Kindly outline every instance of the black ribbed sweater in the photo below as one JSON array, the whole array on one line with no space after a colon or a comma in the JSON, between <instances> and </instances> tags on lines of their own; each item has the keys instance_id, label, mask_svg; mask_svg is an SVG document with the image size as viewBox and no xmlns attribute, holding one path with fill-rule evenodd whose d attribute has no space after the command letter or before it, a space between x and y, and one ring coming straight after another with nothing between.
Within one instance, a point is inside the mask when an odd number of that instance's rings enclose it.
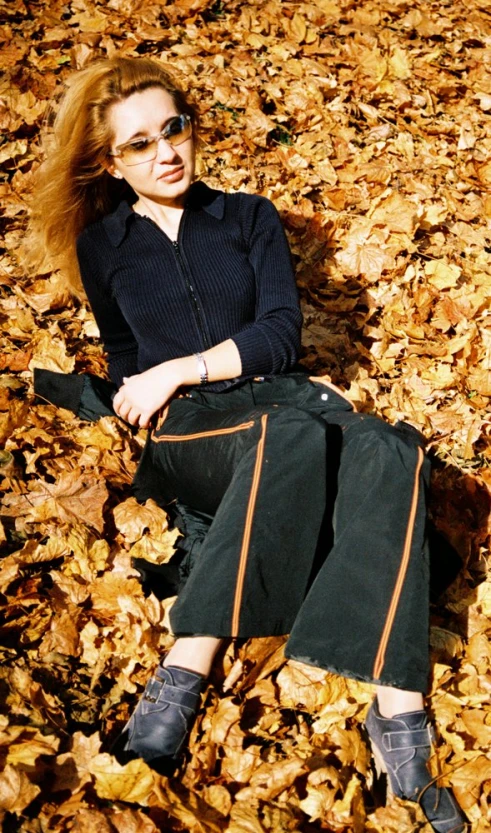
<instances>
[{"instance_id":1,"label":"black ribbed sweater","mask_svg":"<svg viewBox=\"0 0 491 833\"><path fill-rule=\"evenodd\" d=\"M110 377L119 386L123 378L145 370L164 361L202 351L229 338L235 340L242 362L242 378L286 372L294 365L299 351L301 318L288 245L277 211L270 201L262 197L242 193L226 195L199 182L192 185L175 244L154 222L135 213L127 202L122 202L114 213L85 229L77 239L77 251L83 284L108 355ZM214 383L212 390L227 387L227 383Z\"/></svg>"}]
</instances>

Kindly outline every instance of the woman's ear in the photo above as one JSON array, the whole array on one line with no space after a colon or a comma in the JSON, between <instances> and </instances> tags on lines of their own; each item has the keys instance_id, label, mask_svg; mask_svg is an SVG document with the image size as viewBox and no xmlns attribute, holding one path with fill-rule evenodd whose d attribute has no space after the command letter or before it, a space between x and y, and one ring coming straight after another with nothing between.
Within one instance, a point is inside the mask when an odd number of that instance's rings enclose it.
<instances>
[{"instance_id":1,"label":"woman's ear","mask_svg":"<svg viewBox=\"0 0 491 833\"><path fill-rule=\"evenodd\" d=\"M123 179L123 176L117 169L114 162L106 159L102 162L103 166L110 175L117 179Z\"/></svg>"}]
</instances>

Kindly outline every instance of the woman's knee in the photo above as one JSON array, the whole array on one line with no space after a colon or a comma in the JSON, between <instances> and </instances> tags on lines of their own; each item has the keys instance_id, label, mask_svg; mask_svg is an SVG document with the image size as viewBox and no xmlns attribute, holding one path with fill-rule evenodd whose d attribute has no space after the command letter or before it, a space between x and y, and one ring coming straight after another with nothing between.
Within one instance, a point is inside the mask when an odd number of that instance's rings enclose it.
<instances>
[{"instance_id":1,"label":"woman's knee","mask_svg":"<svg viewBox=\"0 0 491 833\"><path fill-rule=\"evenodd\" d=\"M416 469L427 473L429 464L424 452L424 438L417 430L404 423L392 425L376 417L352 425L344 437L344 455L362 467L367 459L375 459L377 463L377 468L388 472L397 489L397 472L412 472Z\"/></svg>"}]
</instances>

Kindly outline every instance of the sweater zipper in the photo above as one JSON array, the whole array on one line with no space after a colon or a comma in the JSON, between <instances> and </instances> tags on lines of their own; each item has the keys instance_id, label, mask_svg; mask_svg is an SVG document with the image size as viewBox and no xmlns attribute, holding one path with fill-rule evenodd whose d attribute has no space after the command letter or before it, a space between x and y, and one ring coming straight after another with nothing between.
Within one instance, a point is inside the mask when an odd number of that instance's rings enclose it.
<instances>
[{"instance_id":1,"label":"sweater zipper","mask_svg":"<svg viewBox=\"0 0 491 833\"><path fill-rule=\"evenodd\" d=\"M188 277L178 241L171 241L174 249L179 270L186 284L193 308L197 324L205 349L209 349L210 345L205 330L202 314L198 300L195 294L194 289Z\"/></svg>"},{"instance_id":2,"label":"sweater zipper","mask_svg":"<svg viewBox=\"0 0 491 833\"><path fill-rule=\"evenodd\" d=\"M205 349L209 349L210 345L205 329L203 318L200 306L192 285L189 279L178 241L173 241L159 226L153 219L145 215L141 215L143 219L151 223L172 245L175 253L178 269L186 287L191 302L198 331L202 340ZM181 223L181 228L186 217L183 216Z\"/></svg>"}]
</instances>

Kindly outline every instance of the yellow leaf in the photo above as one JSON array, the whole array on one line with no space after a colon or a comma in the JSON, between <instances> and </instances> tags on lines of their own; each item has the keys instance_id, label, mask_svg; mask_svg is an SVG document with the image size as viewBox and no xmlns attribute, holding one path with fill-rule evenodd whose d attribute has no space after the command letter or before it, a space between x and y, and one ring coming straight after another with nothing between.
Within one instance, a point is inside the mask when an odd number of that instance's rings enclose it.
<instances>
[{"instance_id":1,"label":"yellow leaf","mask_svg":"<svg viewBox=\"0 0 491 833\"><path fill-rule=\"evenodd\" d=\"M404 80L411 77L411 68L408 51L398 46L396 46L391 51L389 62L390 73L393 77Z\"/></svg>"},{"instance_id":2,"label":"yellow leaf","mask_svg":"<svg viewBox=\"0 0 491 833\"><path fill-rule=\"evenodd\" d=\"M455 287L461 274L461 268L453 264L449 264L443 260L431 260L426 263L424 270L427 279L430 284L440 290Z\"/></svg>"},{"instance_id":3,"label":"yellow leaf","mask_svg":"<svg viewBox=\"0 0 491 833\"><path fill-rule=\"evenodd\" d=\"M38 312L41 313L56 309L65 308L70 305L71 297L66 287L66 283L60 274L57 273L48 279L38 279L23 292L19 291L26 302L31 307Z\"/></svg>"},{"instance_id":4,"label":"yellow leaf","mask_svg":"<svg viewBox=\"0 0 491 833\"><path fill-rule=\"evenodd\" d=\"M468 374L467 381L467 386L469 390L473 390L482 395L487 397L491 397L491 367L483 367Z\"/></svg>"},{"instance_id":5,"label":"yellow leaf","mask_svg":"<svg viewBox=\"0 0 491 833\"><path fill-rule=\"evenodd\" d=\"M305 19L302 15L296 12L294 15L289 27L291 33L295 41L300 44L305 40L307 33L307 27Z\"/></svg>"},{"instance_id":6,"label":"yellow leaf","mask_svg":"<svg viewBox=\"0 0 491 833\"><path fill-rule=\"evenodd\" d=\"M250 46L255 49L260 49L268 43L267 39L260 35L254 33L250 33L246 39L246 43Z\"/></svg>"},{"instance_id":7,"label":"yellow leaf","mask_svg":"<svg viewBox=\"0 0 491 833\"><path fill-rule=\"evenodd\" d=\"M34 766L37 759L40 755L55 755L59 744L59 739L52 736L47 736L44 739L39 733L37 737L22 739L18 742L10 745L7 756L7 764L20 765L28 767Z\"/></svg>"},{"instance_id":8,"label":"yellow leaf","mask_svg":"<svg viewBox=\"0 0 491 833\"><path fill-rule=\"evenodd\" d=\"M27 153L28 145L27 140L15 140L17 141L3 143L0 153L0 164L15 158L23 156Z\"/></svg>"},{"instance_id":9,"label":"yellow leaf","mask_svg":"<svg viewBox=\"0 0 491 833\"><path fill-rule=\"evenodd\" d=\"M457 799L464 810L464 811L474 806L478 800L482 784L487 780L491 778L491 760L482 754L478 754L470 760L455 768L451 776L452 785Z\"/></svg>"},{"instance_id":10,"label":"yellow leaf","mask_svg":"<svg viewBox=\"0 0 491 833\"><path fill-rule=\"evenodd\" d=\"M127 596L130 603L134 601L133 597L143 599L143 592L140 582L135 578L130 578L117 574L108 572L94 580L91 586L91 596L94 609L104 612L109 615L118 614L121 610L121 604Z\"/></svg>"},{"instance_id":11,"label":"yellow leaf","mask_svg":"<svg viewBox=\"0 0 491 833\"><path fill-rule=\"evenodd\" d=\"M389 197L381 202L370 215L373 223L387 226L391 231L411 234L415 231L417 223L417 209L415 204L406 199L395 190Z\"/></svg>"},{"instance_id":12,"label":"yellow leaf","mask_svg":"<svg viewBox=\"0 0 491 833\"><path fill-rule=\"evenodd\" d=\"M475 146L476 141L476 137L472 123L469 119L465 119L461 125L461 126L457 148L459 150L466 150L471 148Z\"/></svg>"},{"instance_id":13,"label":"yellow leaf","mask_svg":"<svg viewBox=\"0 0 491 833\"><path fill-rule=\"evenodd\" d=\"M90 33L95 33L104 32L107 28L109 24L108 16L96 14L93 9L90 13L85 11L71 16L71 24L75 23L79 25L81 32Z\"/></svg>"},{"instance_id":14,"label":"yellow leaf","mask_svg":"<svg viewBox=\"0 0 491 833\"><path fill-rule=\"evenodd\" d=\"M263 826L260 820L258 802L252 804L241 802L233 805L230 816L230 822L225 833L268 833L267 829Z\"/></svg>"},{"instance_id":15,"label":"yellow leaf","mask_svg":"<svg viewBox=\"0 0 491 833\"><path fill-rule=\"evenodd\" d=\"M307 784L307 796L299 802L300 809L309 817L311 821L325 817L334 804L335 796L338 789L329 787L324 784L315 785Z\"/></svg>"},{"instance_id":16,"label":"yellow leaf","mask_svg":"<svg viewBox=\"0 0 491 833\"><path fill-rule=\"evenodd\" d=\"M95 789L100 798L112 801L124 801L146 805L153 792L155 775L143 760L139 759L132 760L123 767L109 753L100 753L88 764L88 769L95 779Z\"/></svg>"},{"instance_id":17,"label":"yellow leaf","mask_svg":"<svg viewBox=\"0 0 491 833\"><path fill-rule=\"evenodd\" d=\"M210 784L204 788L204 797L207 803L224 816L229 816L232 805L232 798L225 786L218 784Z\"/></svg>"}]
</instances>

